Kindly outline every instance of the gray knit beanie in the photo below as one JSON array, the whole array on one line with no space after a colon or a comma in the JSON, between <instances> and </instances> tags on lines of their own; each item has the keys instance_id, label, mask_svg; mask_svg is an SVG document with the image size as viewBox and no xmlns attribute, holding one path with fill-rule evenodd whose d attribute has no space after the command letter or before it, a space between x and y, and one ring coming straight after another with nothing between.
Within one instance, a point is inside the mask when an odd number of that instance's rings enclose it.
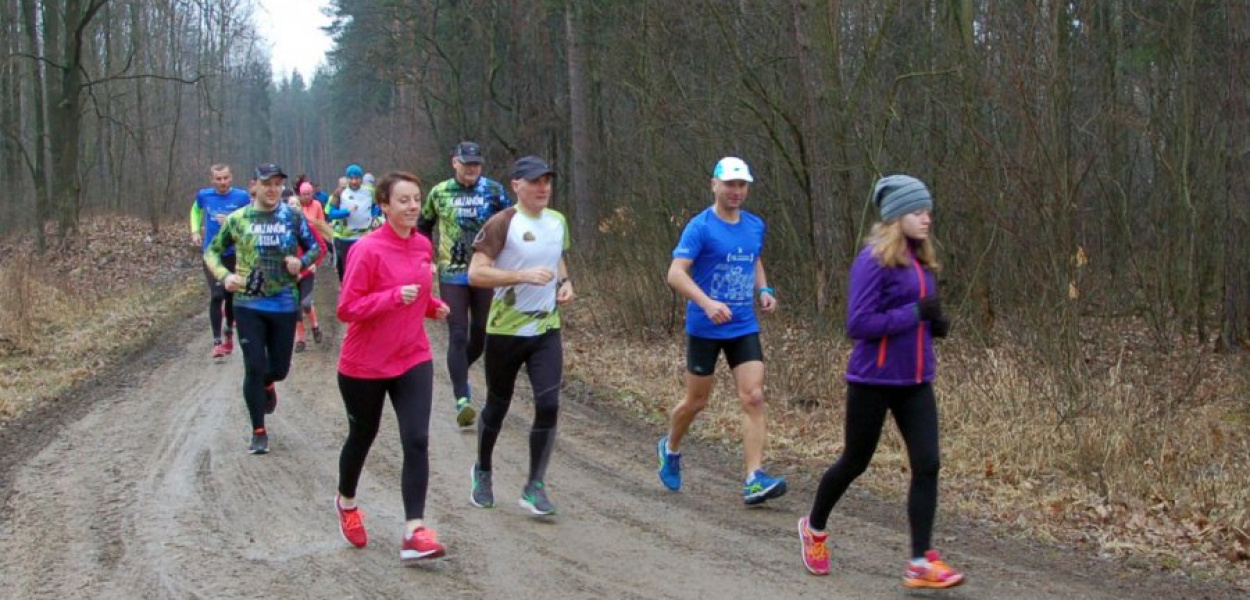
<instances>
[{"instance_id":1,"label":"gray knit beanie","mask_svg":"<svg viewBox=\"0 0 1250 600\"><path fill-rule=\"evenodd\" d=\"M887 222L892 221L914 211L927 209L931 210L933 206L933 201L930 193L924 183L913 177L906 175L892 175L881 178L874 186L873 200L879 210L882 220Z\"/></svg>"}]
</instances>

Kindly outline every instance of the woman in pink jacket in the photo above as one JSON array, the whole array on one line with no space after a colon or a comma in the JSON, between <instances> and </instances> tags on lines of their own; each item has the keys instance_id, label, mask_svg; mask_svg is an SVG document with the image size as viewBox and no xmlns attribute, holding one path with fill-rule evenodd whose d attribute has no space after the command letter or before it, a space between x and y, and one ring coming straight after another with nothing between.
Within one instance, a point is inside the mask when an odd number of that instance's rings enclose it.
<instances>
[{"instance_id":1,"label":"woman in pink jacket","mask_svg":"<svg viewBox=\"0 0 1250 600\"><path fill-rule=\"evenodd\" d=\"M376 199L386 217L386 225L370 233L354 245L337 306L337 318L349 324L339 360L338 379L349 422L349 431L340 456L340 473L336 503L342 535L352 546L364 547L369 541L356 500L356 489L369 449L378 431L386 396L390 396L398 421L403 450L402 493L406 523L400 556L405 563L445 555L434 531L423 524L429 473L428 444L433 375L432 358L423 318L445 319L449 308L432 295L432 248L428 239L415 231L422 198L418 177L407 172L392 172L383 177L376 186Z\"/></svg>"}]
</instances>

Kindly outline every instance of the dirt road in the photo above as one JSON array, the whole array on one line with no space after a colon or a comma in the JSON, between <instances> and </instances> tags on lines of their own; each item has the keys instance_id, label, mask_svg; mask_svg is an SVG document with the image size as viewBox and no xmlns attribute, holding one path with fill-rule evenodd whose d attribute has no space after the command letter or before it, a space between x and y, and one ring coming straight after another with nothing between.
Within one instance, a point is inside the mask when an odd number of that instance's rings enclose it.
<instances>
[{"instance_id":1,"label":"dirt road","mask_svg":"<svg viewBox=\"0 0 1250 600\"><path fill-rule=\"evenodd\" d=\"M240 396L241 356L214 365L208 358L202 315L174 326L157 346L72 395L0 430L0 496L6 507L0 529L0 598L50 598L536 598L890 598L906 596L898 582L907 541L902 510L853 492L833 516L833 577L810 577L802 568L793 527L811 500L812 474L792 474L792 494L763 509L742 508L734 457L705 446L687 447L686 491L670 494L657 483L652 449L659 430L628 421L576 397L564 398L559 443L549 474L551 496L561 510L558 519L543 522L528 516L514 503L526 470L525 432L531 415L527 387L522 385L496 452L495 489L501 506L487 511L469 506L469 469L474 460L475 435L455 428L442 359L443 325L431 325L437 358L428 520L448 547L448 557L407 569L398 562L402 515L399 488L400 455L393 414L389 412L366 468L359 494L372 538L366 550L351 549L339 536L332 501L345 420L335 381L336 347L328 343L296 356L291 378L279 386L281 404L270 421L272 454L252 457L244 452L248 421ZM1126 572L1109 563L995 539L982 529L943 518L939 525L940 544L970 578L966 586L939 594L946 598L1233 598L1233 591L1203 587L1161 575ZM328 340L339 340L339 329L327 318Z\"/></svg>"}]
</instances>

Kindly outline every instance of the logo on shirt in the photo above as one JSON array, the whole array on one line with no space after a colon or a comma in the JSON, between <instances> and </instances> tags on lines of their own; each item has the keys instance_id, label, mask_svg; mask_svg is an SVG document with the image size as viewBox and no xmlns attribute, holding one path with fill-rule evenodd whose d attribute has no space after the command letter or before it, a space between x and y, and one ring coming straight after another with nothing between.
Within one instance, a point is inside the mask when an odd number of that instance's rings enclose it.
<instances>
[{"instance_id":1,"label":"logo on shirt","mask_svg":"<svg viewBox=\"0 0 1250 600\"><path fill-rule=\"evenodd\" d=\"M289 232L286 223L282 222L270 222L268 223L252 223L250 226L250 232L253 236L254 242L257 247L275 247L282 246L283 240Z\"/></svg>"},{"instance_id":2,"label":"logo on shirt","mask_svg":"<svg viewBox=\"0 0 1250 600\"><path fill-rule=\"evenodd\" d=\"M745 253L741 247L738 247L736 252L731 252L726 255L726 262L754 262L755 258L754 254Z\"/></svg>"},{"instance_id":3,"label":"logo on shirt","mask_svg":"<svg viewBox=\"0 0 1250 600\"><path fill-rule=\"evenodd\" d=\"M530 242L535 241L536 237L532 231L526 231L522 236L523 241Z\"/></svg>"}]
</instances>

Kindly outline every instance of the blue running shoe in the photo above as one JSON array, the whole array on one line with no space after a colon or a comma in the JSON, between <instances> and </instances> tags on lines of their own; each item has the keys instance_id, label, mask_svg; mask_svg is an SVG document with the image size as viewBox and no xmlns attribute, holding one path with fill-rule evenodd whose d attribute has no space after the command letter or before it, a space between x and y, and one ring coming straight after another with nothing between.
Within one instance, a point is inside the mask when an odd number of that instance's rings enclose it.
<instances>
[{"instance_id":1,"label":"blue running shoe","mask_svg":"<svg viewBox=\"0 0 1250 600\"><path fill-rule=\"evenodd\" d=\"M681 470L681 453L674 454L668 452L668 436L663 436L657 444L657 452L659 463L658 476L663 485L672 491L680 491L682 483Z\"/></svg>"},{"instance_id":2,"label":"blue running shoe","mask_svg":"<svg viewBox=\"0 0 1250 600\"><path fill-rule=\"evenodd\" d=\"M761 469L754 472L744 485L743 490L743 500L746 505L758 505L768 500L783 496L787 490L787 485L784 477L773 478L769 476Z\"/></svg>"}]
</instances>

